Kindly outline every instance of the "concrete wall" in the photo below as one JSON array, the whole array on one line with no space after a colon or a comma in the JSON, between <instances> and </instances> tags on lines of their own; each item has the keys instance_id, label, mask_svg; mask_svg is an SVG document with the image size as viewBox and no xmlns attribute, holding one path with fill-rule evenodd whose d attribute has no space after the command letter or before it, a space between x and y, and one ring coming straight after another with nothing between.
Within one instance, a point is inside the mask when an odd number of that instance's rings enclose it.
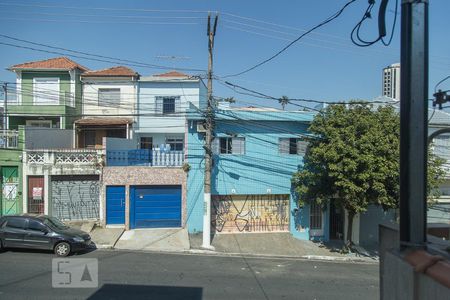
<instances>
[{"instance_id":1,"label":"concrete wall","mask_svg":"<svg viewBox=\"0 0 450 300\"><path fill-rule=\"evenodd\" d=\"M106 225L106 210L104 209L106 206L106 186L125 186L126 193L125 206L125 225L126 229L129 229L130 219L129 221L130 201L130 187L140 185L144 186L159 185L182 185L182 227L185 227L187 221L186 204L187 186L186 173L180 168L168 168L146 167L105 167L103 171L101 193L101 215L100 217L104 226Z\"/></svg>"},{"instance_id":2,"label":"concrete wall","mask_svg":"<svg viewBox=\"0 0 450 300\"><path fill-rule=\"evenodd\" d=\"M395 210L390 210L385 212L382 208L374 205L371 205L366 212L360 214L359 223L353 226L354 230L359 227L358 237L359 241L359 245L366 247L376 247L378 244L378 230L379 224L384 223L395 223L396 214Z\"/></svg>"},{"instance_id":3,"label":"concrete wall","mask_svg":"<svg viewBox=\"0 0 450 300\"><path fill-rule=\"evenodd\" d=\"M181 79L176 82L166 82L162 81L156 82L140 81L138 84L138 108L141 113L147 113L147 115L140 115L138 118L138 125L134 127L137 133L184 133L185 118L184 114L162 115L155 115L156 103L156 97L161 96L179 96L181 103L180 109L183 114L189 106L188 102L192 102L198 108L200 104L200 96L204 97L205 93L200 91L201 82L183 82Z\"/></svg>"},{"instance_id":4,"label":"concrete wall","mask_svg":"<svg viewBox=\"0 0 450 300\"><path fill-rule=\"evenodd\" d=\"M269 194L278 195L290 194L290 206L289 210L290 230L295 237L302 239L309 239L309 206L298 209L296 199L292 189L291 182L292 174L303 166L303 157L299 155L287 155L279 154L279 138L295 137L295 133L306 133L307 124L293 121L248 121L222 120L218 119L216 123L215 133L219 137L229 133L245 138L245 155L223 155L213 154L214 164L212 175L212 195L265 195ZM189 232L198 232L203 230L203 192L204 170L204 151L203 146L204 134L196 132L196 120L192 126L188 126L187 145L188 145L187 160L191 167L188 178L188 225ZM278 120L283 120L282 113L279 113ZM322 218L326 218L325 212Z\"/></svg>"},{"instance_id":5,"label":"concrete wall","mask_svg":"<svg viewBox=\"0 0 450 300\"><path fill-rule=\"evenodd\" d=\"M103 140L103 146L107 151L122 150L129 150L138 149L138 145L136 140L132 139L112 138L104 137Z\"/></svg>"},{"instance_id":6,"label":"concrete wall","mask_svg":"<svg viewBox=\"0 0 450 300\"><path fill-rule=\"evenodd\" d=\"M42 128L36 127L25 127L25 149L68 149L73 148L73 130L69 129Z\"/></svg>"},{"instance_id":7,"label":"concrete wall","mask_svg":"<svg viewBox=\"0 0 450 300\"><path fill-rule=\"evenodd\" d=\"M123 82L129 79L112 79L104 78L100 80L91 78L84 78L83 91L83 101L84 99L83 112L84 115L102 115L106 116L129 115L128 117L133 118L132 114L134 114L136 107L136 100L137 86L136 82ZM116 107L109 105L98 106L98 90L104 88L116 88L120 89L120 104Z\"/></svg>"},{"instance_id":8,"label":"concrete wall","mask_svg":"<svg viewBox=\"0 0 450 300\"><path fill-rule=\"evenodd\" d=\"M399 242L398 227L389 225L380 225L379 229L380 251L380 299L385 300L395 299L402 300L412 299L421 300L450 299L450 288L441 283L434 277L427 275L427 268L422 268L424 273L416 271L414 267L404 257L409 254L407 251L399 252ZM433 246L429 246L428 254L438 254L443 255L443 253L434 252ZM441 269L440 279L447 277L448 281L448 274L441 274L447 270ZM444 261L449 262L449 257L444 255Z\"/></svg>"}]
</instances>

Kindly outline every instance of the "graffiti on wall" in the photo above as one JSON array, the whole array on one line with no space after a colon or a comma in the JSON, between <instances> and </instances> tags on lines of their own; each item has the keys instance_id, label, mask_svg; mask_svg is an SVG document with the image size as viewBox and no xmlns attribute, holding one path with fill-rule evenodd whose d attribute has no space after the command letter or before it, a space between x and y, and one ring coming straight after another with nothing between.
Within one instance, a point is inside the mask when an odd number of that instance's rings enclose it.
<instances>
[{"instance_id":1,"label":"graffiti on wall","mask_svg":"<svg viewBox=\"0 0 450 300\"><path fill-rule=\"evenodd\" d=\"M217 196L213 197L212 206L212 226L216 232L226 233L247 232L280 232L289 230L289 195L227 195L225 196Z\"/></svg>"},{"instance_id":2,"label":"graffiti on wall","mask_svg":"<svg viewBox=\"0 0 450 300\"><path fill-rule=\"evenodd\" d=\"M96 180L90 180L82 181L78 180L70 181L66 180L64 181L53 181L52 184L52 212L54 216L64 220L74 220L97 219L99 218L99 182Z\"/></svg>"}]
</instances>

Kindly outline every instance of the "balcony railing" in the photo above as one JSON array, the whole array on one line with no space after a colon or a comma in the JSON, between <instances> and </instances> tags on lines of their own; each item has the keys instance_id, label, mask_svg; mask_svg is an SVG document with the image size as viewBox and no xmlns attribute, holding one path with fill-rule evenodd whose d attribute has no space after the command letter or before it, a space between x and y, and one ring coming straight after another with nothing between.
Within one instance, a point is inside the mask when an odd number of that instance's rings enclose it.
<instances>
[{"instance_id":1,"label":"balcony railing","mask_svg":"<svg viewBox=\"0 0 450 300\"><path fill-rule=\"evenodd\" d=\"M112 150L106 152L106 166L144 166L167 167L178 167L183 165L184 159L184 151L163 151L159 150L139 149L133 150Z\"/></svg>"},{"instance_id":2,"label":"balcony railing","mask_svg":"<svg viewBox=\"0 0 450 300\"><path fill-rule=\"evenodd\" d=\"M17 149L18 147L18 138L19 134L18 131L14 131L8 130L6 131L0 131L0 148Z\"/></svg>"},{"instance_id":3,"label":"balcony railing","mask_svg":"<svg viewBox=\"0 0 450 300\"><path fill-rule=\"evenodd\" d=\"M43 150L34 150L26 151L26 159L25 163L32 164L59 165L96 165L101 163L102 150L80 149L45 149Z\"/></svg>"}]
</instances>

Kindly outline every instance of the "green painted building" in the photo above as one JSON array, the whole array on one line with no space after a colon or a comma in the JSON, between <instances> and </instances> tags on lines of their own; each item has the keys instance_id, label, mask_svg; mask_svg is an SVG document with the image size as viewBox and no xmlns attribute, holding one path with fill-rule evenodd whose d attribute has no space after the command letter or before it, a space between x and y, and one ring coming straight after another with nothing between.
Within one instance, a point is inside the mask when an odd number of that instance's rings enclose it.
<instances>
[{"instance_id":1,"label":"green painted building","mask_svg":"<svg viewBox=\"0 0 450 300\"><path fill-rule=\"evenodd\" d=\"M14 65L8 69L16 74L16 92L17 96L15 101L8 101L8 113L7 128L15 130L20 125L67 129L71 129L75 120L81 118L82 108L82 88L80 79L80 75L88 69L65 57L60 57L41 61L30 62Z\"/></svg>"},{"instance_id":2,"label":"green painted building","mask_svg":"<svg viewBox=\"0 0 450 300\"><path fill-rule=\"evenodd\" d=\"M18 131L1 132L0 137L0 175L1 185L0 206L0 215L7 215L22 213L23 196L22 177L22 160L24 140L24 130L23 126L20 126Z\"/></svg>"}]
</instances>

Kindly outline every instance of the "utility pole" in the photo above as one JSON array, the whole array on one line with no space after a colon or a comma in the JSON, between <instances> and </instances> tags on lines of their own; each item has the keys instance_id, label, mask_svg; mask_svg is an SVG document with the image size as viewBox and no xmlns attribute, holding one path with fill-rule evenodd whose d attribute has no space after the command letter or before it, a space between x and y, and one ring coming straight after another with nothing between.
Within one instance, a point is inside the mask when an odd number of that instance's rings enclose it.
<instances>
[{"instance_id":1,"label":"utility pole","mask_svg":"<svg viewBox=\"0 0 450 300\"><path fill-rule=\"evenodd\" d=\"M427 151L428 145L427 140L428 86L428 0L402 0L401 25L401 76L400 127L400 249L415 248L426 248L426 234L427 176Z\"/></svg>"},{"instance_id":2,"label":"utility pole","mask_svg":"<svg viewBox=\"0 0 450 300\"><path fill-rule=\"evenodd\" d=\"M205 143L205 170L204 183L203 224L203 240L202 247L206 249L211 249L211 183L212 161L212 144L214 124L214 114L212 94L212 78L214 41L218 19L218 14L216 14L212 31L211 28L211 15L209 12L208 17L207 31L208 41L208 49L209 53L208 68L207 98L206 121L205 128L206 126Z\"/></svg>"},{"instance_id":3,"label":"utility pole","mask_svg":"<svg viewBox=\"0 0 450 300\"><path fill-rule=\"evenodd\" d=\"M7 88L7 83L5 83L3 84L4 96L4 100L3 119L3 137L5 145L4 145L6 149L8 146L7 127L8 120L7 113L7 99L8 95Z\"/></svg>"}]
</instances>

